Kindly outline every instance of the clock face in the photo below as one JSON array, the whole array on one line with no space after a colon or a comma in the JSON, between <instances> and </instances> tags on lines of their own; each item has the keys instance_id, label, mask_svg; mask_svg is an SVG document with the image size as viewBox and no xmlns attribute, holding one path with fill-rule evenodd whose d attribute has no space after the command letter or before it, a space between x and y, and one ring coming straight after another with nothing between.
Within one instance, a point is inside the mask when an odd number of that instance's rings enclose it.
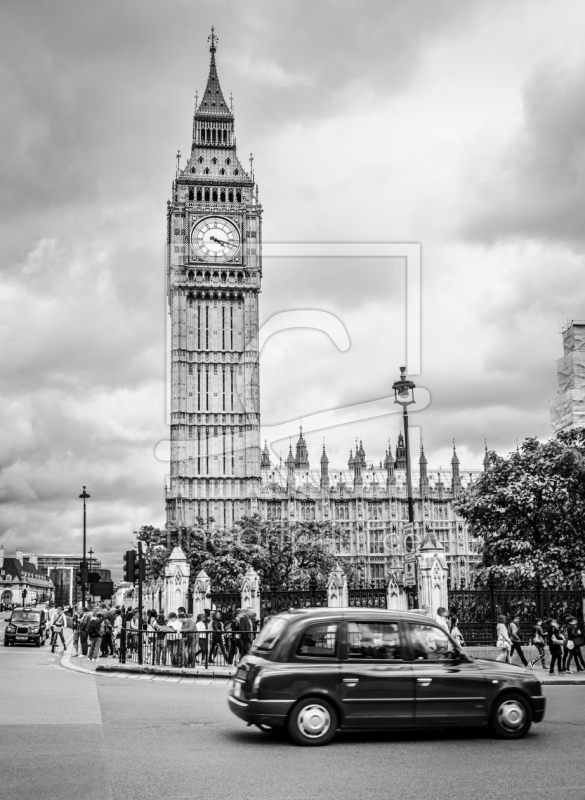
<instances>
[{"instance_id":1,"label":"clock face","mask_svg":"<svg viewBox=\"0 0 585 800\"><path fill-rule=\"evenodd\" d=\"M228 219L222 217L210 216L196 223L191 230L191 245L193 255L199 260L218 263L226 262L235 258L240 248L240 235L236 226Z\"/></svg>"}]
</instances>

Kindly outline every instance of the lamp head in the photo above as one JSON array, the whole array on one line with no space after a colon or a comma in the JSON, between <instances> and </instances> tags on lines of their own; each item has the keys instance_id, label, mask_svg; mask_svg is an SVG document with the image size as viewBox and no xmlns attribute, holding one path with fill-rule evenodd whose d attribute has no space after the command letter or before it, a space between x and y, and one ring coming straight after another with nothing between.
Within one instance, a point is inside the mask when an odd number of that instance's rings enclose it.
<instances>
[{"instance_id":1,"label":"lamp head","mask_svg":"<svg viewBox=\"0 0 585 800\"><path fill-rule=\"evenodd\" d=\"M415 402L414 394L415 384L406 378L406 367L400 367L401 374L400 379L394 382L393 387L395 394L395 403L405 406Z\"/></svg>"}]
</instances>

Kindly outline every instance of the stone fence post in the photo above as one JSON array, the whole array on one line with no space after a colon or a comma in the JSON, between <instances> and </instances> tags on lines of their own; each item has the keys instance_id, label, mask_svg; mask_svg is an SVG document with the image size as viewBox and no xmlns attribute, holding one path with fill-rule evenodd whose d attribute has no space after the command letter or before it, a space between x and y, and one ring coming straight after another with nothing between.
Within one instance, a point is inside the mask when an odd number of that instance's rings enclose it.
<instances>
[{"instance_id":1,"label":"stone fence post","mask_svg":"<svg viewBox=\"0 0 585 800\"><path fill-rule=\"evenodd\" d=\"M171 612L177 612L177 609L182 606L186 607L188 591L190 571L190 566L183 551L180 547L175 547L172 552L165 566L165 612L167 616Z\"/></svg>"},{"instance_id":2,"label":"stone fence post","mask_svg":"<svg viewBox=\"0 0 585 800\"><path fill-rule=\"evenodd\" d=\"M259 578L253 567L249 567L245 573L241 590L241 609L251 608L256 614L258 620L260 620L261 608L261 604Z\"/></svg>"},{"instance_id":3,"label":"stone fence post","mask_svg":"<svg viewBox=\"0 0 585 800\"><path fill-rule=\"evenodd\" d=\"M408 599L403 587L398 583L396 575L394 572L390 571L388 576L387 591L387 609L392 610L404 611L408 610Z\"/></svg>"},{"instance_id":4,"label":"stone fence post","mask_svg":"<svg viewBox=\"0 0 585 800\"><path fill-rule=\"evenodd\" d=\"M431 618L435 616L439 607L448 608L448 567L443 546L434 537L430 531L425 538L419 552L418 561L418 598L419 608L429 606Z\"/></svg>"},{"instance_id":5,"label":"stone fence post","mask_svg":"<svg viewBox=\"0 0 585 800\"><path fill-rule=\"evenodd\" d=\"M348 607L348 590L346 574L340 564L336 562L334 569L330 572L327 583L327 603L329 607Z\"/></svg>"},{"instance_id":6,"label":"stone fence post","mask_svg":"<svg viewBox=\"0 0 585 800\"><path fill-rule=\"evenodd\" d=\"M201 570L196 577L193 589L193 616L196 620L198 615L204 613L204 609L208 607L208 596L210 592L210 579L204 570Z\"/></svg>"}]
</instances>

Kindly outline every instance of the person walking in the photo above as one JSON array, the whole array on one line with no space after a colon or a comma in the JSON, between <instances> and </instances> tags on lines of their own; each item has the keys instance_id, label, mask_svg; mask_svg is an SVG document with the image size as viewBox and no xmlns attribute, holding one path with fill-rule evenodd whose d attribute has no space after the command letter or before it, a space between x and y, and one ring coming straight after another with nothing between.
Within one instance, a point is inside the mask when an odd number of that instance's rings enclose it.
<instances>
[{"instance_id":1,"label":"person walking","mask_svg":"<svg viewBox=\"0 0 585 800\"><path fill-rule=\"evenodd\" d=\"M457 643L462 649L465 645L464 638L458 627L458 617L454 615L451 619L451 628L450 632L451 636Z\"/></svg>"},{"instance_id":2,"label":"person walking","mask_svg":"<svg viewBox=\"0 0 585 800\"><path fill-rule=\"evenodd\" d=\"M51 630L52 634L51 645L51 652L54 653L57 645L57 639L60 638L61 640L63 652L67 651L64 635L64 630L66 626L66 619L62 605L57 607L51 619Z\"/></svg>"},{"instance_id":3,"label":"person walking","mask_svg":"<svg viewBox=\"0 0 585 800\"><path fill-rule=\"evenodd\" d=\"M443 607L439 607L435 617L435 621L449 634L449 627L447 619L448 615L447 609Z\"/></svg>"},{"instance_id":4,"label":"person walking","mask_svg":"<svg viewBox=\"0 0 585 800\"><path fill-rule=\"evenodd\" d=\"M250 608L246 608L239 621L240 637L240 644L242 657L248 653L251 647L253 639L252 633L253 631L252 622L252 618L254 614L253 609Z\"/></svg>"},{"instance_id":5,"label":"person walking","mask_svg":"<svg viewBox=\"0 0 585 800\"><path fill-rule=\"evenodd\" d=\"M574 659L577 672L585 670L585 664L582 657L581 646L583 646L584 640L576 618L571 616L567 621L567 638L566 643L567 657L563 659L563 668L567 673L571 674L570 666Z\"/></svg>"},{"instance_id":6,"label":"person walking","mask_svg":"<svg viewBox=\"0 0 585 800\"><path fill-rule=\"evenodd\" d=\"M197 640L196 620L191 617L187 616L183 621L181 632L183 639L183 666L189 668L195 666L195 653L197 649Z\"/></svg>"},{"instance_id":7,"label":"person walking","mask_svg":"<svg viewBox=\"0 0 585 800\"><path fill-rule=\"evenodd\" d=\"M503 661L510 664L510 651L512 647L512 643L507 628L505 615L500 615L497 619L497 626L496 631L497 641L496 646L502 651L495 661Z\"/></svg>"},{"instance_id":8,"label":"person walking","mask_svg":"<svg viewBox=\"0 0 585 800\"><path fill-rule=\"evenodd\" d=\"M198 656L203 655L203 662L205 662L208 653L207 628L204 614L198 614L196 620L195 626L196 634L196 647L194 655L194 664L198 664Z\"/></svg>"},{"instance_id":9,"label":"person walking","mask_svg":"<svg viewBox=\"0 0 585 800\"><path fill-rule=\"evenodd\" d=\"M222 654L224 657L224 664L230 660L225 645L224 638L225 634L220 612L215 612L211 623L212 635L212 640L210 658L211 664L216 657L218 648L220 649Z\"/></svg>"},{"instance_id":10,"label":"person walking","mask_svg":"<svg viewBox=\"0 0 585 800\"><path fill-rule=\"evenodd\" d=\"M528 663L521 646L520 626L520 617L516 615L510 625L509 634L512 645L510 655L510 662L515 652L518 653L524 667L528 667Z\"/></svg>"},{"instance_id":11,"label":"person walking","mask_svg":"<svg viewBox=\"0 0 585 800\"><path fill-rule=\"evenodd\" d=\"M81 633L80 626L85 614L85 607L81 607L73 613L72 620L73 637L72 642L72 657L79 657L80 639Z\"/></svg>"},{"instance_id":12,"label":"person walking","mask_svg":"<svg viewBox=\"0 0 585 800\"><path fill-rule=\"evenodd\" d=\"M551 657L550 669L549 673L550 675L554 674L554 669L556 663L558 666L558 673L562 674L562 651L564 642L564 638L561 633L559 628L559 624L556 619L552 619L550 625L549 633L548 637L549 641L549 650Z\"/></svg>"},{"instance_id":13,"label":"person walking","mask_svg":"<svg viewBox=\"0 0 585 800\"><path fill-rule=\"evenodd\" d=\"M239 643L240 630L239 625L239 619L242 613L241 609L237 608L229 625L229 649L227 662L229 666L235 663L237 654L240 652Z\"/></svg>"},{"instance_id":14,"label":"person walking","mask_svg":"<svg viewBox=\"0 0 585 800\"><path fill-rule=\"evenodd\" d=\"M536 664L541 660L543 669L547 669L546 663L545 644L545 634L542 625L542 620L538 617L532 630L532 645L537 648L539 654L538 657L530 662L530 666L533 670Z\"/></svg>"},{"instance_id":15,"label":"person walking","mask_svg":"<svg viewBox=\"0 0 585 800\"><path fill-rule=\"evenodd\" d=\"M170 660L172 666L179 666L178 658L180 647L180 638L179 634L181 630L183 620L179 620L175 612L170 612L167 621L167 626L172 629L172 631L167 638L167 648Z\"/></svg>"},{"instance_id":16,"label":"person walking","mask_svg":"<svg viewBox=\"0 0 585 800\"><path fill-rule=\"evenodd\" d=\"M95 661L99 660L101 641L104 631L104 622L101 610L94 610L93 616L88 625L89 648L88 655L88 661Z\"/></svg>"}]
</instances>

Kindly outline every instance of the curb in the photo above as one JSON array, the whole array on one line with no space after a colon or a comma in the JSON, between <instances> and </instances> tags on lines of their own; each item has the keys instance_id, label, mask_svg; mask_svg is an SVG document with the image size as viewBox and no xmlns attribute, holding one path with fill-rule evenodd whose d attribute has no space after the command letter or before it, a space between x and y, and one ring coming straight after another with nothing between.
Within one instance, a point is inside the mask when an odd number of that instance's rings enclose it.
<instances>
[{"instance_id":1,"label":"curb","mask_svg":"<svg viewBox=\"0 0 585 800\"><path fill-rule=\"evenodd\" d=\"M146 665L122 664L113 665L107 664L98 664L95 671L97 673L118 673L123 672L128 674L157 676L158 675L171 677L190 678L222 679L227 680L232 678L235 674L235 668L229 671L221 672L213 670L192 670L184 668L162 667L158 667Z\"/></svg>"},{"instance_id":2,"label":"curb","mask_svg":"<svg viewBox=\"0 0 585 800\"><path fill-rule=\"evenodd\" d=\"M94 670L90 670L71 664L71 656L69 652L61 656L60 665L67 669L81 673L90 674L95 674Z\"/></svg>"}]
</instances>

